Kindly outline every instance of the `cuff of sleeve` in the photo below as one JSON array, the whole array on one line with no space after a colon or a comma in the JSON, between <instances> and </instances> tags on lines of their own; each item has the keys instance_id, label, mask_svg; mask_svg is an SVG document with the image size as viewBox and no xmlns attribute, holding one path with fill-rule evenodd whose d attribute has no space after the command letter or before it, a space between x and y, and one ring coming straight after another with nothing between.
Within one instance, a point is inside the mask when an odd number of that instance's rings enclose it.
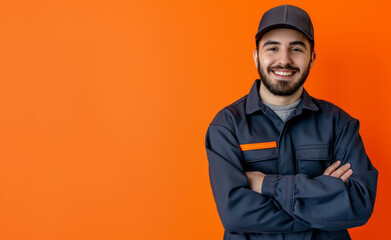
<instances>
[{"instance_id":1,"label":"cuff of sleeve","mask_svg":"<svg viewBox=\"0 0 391 240\"><path fill-rule=\"evenodd\" d=\"M275 187L278 180L278 176L276 175L266 175L263 180L262 187L262 195L266 196L267 197L274 197Z\"/></svg>"}]
</instances>

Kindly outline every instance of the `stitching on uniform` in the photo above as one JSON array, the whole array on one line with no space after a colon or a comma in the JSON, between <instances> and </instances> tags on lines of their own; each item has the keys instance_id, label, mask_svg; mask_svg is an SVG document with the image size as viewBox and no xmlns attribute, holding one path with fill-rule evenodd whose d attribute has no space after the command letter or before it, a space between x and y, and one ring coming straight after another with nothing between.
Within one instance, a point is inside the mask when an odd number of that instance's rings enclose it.
<instances>
[{"instance_id":1,"label":"stitching on uniform","mask_svg":"<svg viewBox=\"0 0 391 240\"><path fill-rule=\"evenodd\" d=\"M287 22L287 14L288 6L285 6L284 11L284 22Z\"/></svg>"}]
</instances>

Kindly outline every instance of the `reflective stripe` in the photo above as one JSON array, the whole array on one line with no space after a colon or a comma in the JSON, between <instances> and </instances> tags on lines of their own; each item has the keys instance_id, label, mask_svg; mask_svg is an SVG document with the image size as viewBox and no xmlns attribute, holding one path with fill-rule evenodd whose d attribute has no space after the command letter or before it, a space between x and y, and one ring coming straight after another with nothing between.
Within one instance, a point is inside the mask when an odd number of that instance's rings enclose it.
<instances>
[{"instance_id":1,"label":"reflective stripe","mask_svg":"<svg viewBox=\"0 0 391 240\"><path fill-rule=\"evenodd\" d=\"M265 142L259 143L245 144L241 144L240 147L242 151L254 150L259 149L273 148L277 147L277 145L276 141L272 141L274 142Z\"/></svg>"}]
</instances>

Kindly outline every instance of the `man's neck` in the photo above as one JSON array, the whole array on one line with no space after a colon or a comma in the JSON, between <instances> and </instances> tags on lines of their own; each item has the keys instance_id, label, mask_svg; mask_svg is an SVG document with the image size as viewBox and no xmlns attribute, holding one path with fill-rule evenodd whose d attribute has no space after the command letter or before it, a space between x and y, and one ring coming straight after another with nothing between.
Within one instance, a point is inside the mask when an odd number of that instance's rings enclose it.
<instances>
[{"instance_id":1,"label":"man's neck","mask_svg":"<svg viewBox=\"0 0 391 240\"><path fill-rule=\"evenodd\" d=\"M300 99L301 96L303 91L303 86L299 88L296 92L291 95L287 96L278 96L273 94L264 86L262 82L261 81L259 93L261 101L265 103L271 104L277 106L284 106L289 105L295 102Z\"/></svg>"}]
</instances>

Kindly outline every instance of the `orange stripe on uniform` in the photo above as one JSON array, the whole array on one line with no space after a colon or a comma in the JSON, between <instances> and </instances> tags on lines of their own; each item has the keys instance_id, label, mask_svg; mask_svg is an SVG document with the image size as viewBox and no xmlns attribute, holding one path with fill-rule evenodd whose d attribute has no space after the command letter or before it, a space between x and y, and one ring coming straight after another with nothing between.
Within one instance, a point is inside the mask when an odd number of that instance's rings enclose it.
<instances>
[{"instance_id":1,"label":"orange stripe on uniform","mask_svg":"<svg viewBox=\"0 0 391 240\"><path fill-rule=\"evenodd\" d=\"M274 142L265 142L259 143L245 144L241 144L240 147L242 151L254 150L261 149L273 148L277 147L277 145L276 141L272 141Z\"/></svg>"}]
</instances>

